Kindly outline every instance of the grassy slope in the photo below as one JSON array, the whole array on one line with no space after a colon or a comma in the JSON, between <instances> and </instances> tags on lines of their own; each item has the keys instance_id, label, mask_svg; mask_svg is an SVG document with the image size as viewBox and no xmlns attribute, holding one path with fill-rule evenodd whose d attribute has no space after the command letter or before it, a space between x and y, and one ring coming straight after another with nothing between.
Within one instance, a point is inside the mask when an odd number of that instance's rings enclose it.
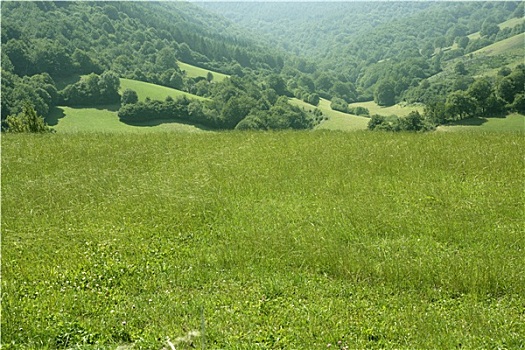
<instances>
[{"instance_id":1,"label":"grassy slope","mask_svg":"<svg viewBox=\"0 0 525 350\"><path fill-rule=\"evenodd\" d=\"M422 112L424 107L419 105L417 106L405 106L397 104L392 106L387 107L383 107L378 105L373 101L366 102L358 102L349 105L352 107L362 106L368 109L371 115L377 114L386 116L391 115L396 115L402 117L407 115L413 111L417 111Z\"/></svg>"},{"instance_id":2,"label":"grassy slope","mask_svg":"<svg viewBox=\"0 0 525 350\"><path fill-rule=\"evenodd\" d=\"M521 23L525 22L525 18L512 18L508 20L499 24L498 25L500 29L508 28L512 28L517 25ZM471 40L479 39L481 36L480 32L476 32L469 35L467 37Z\"/></svg>"},{"instance_id":3,"label":"grassy slope","mask_svg":"<svg viewBox=\"0 0 525 350\"><path fill-rule=\"evenodd\" d=\"M330 106L330 101L321 98L319 105L317 107L324 113L322 114L330 119L324 121L316 127L318 129L339 130L348 131L367 129L368 118L348 114L332 110ZM296 105L307 110L313 110L315 107L299 99L294 98L290 100L292 104Z\"/></svg>"},{"instance_id":4,"label":"grassy slope","mask_svg":"<svg viewBox=\"0 0 525 350\"><path fill-rule=\"evenodd\" d=\"M139 126L134 126L128 125L119 121L117 113L119 105L112 105L110 106L101 106L94 108L85 108L81 107L77 108L61 106L54 108L46 120L48 124L52 126L59 132L140 132L163 131L187 131L191 132L202 131L202 128L189 124L159 120L145 123ZM121 92L128 87L136 91L141 101L148 97L152 99L164 100L168 96L174 97L181 96L186 96L189 98L204 100L204 98L174 89L153 84L139 81L121 78Z\"/></svg>"},{"instance_id":5,"label":"grassy slope","mask_svg":"<svg viewBox=\"0 0 525 350\"><path fill-rule=\"evenodd\" d=\"M102 106L98 108L76 108L63 106L54 108L46 121L59 133L92 132L114 133L143 132L176 131L187 132L199 132L204 130L194 125L167 121L154 121L134 126L120 122L117 113L118 106Z\"/></svg>"},{"instance_id":6,"label":"grassy slope","mask_svg":"<svg viewBox=\"0 0 525 350\"><path fill-rule=\"evenodd\" d=\"M189 77L207 77L208 72L211 72L213 75L213 81L215 81L219 82L223 80L229 76L218 72L212 71L202 68L187 64L179 61L177 63L181 70L184 70Z\"/></svg>"},{"instance_id":7,"label":"grassy slope","mask_svg":"<svg viewBox=\"0 0 525 350\"><path fill-rule=\"evenodd\" d=\"M83 349L115 349L117 344L135 343L137 348L167 348L166 335L172 340L204 325L206 348L242 349L255 348L295 348L322 349L339 341L351 348L467 348L524 348L525 262L523 161L525 154L523 136L515 134L469 133L394 134L360 132L232 133L142 135L110 134L2 135L2 343L11 348L73 348L84 340L99 343Z\"/></svg>"},{"instance_id":8,"label":"grassy slope","mask_svg":"<svg viewBox=\"0 0 525 350\"><path fill-rule=\"evenodd\" d=\"M144 101L147 96L151 99L158 100L164 100L168 96L174 97L183 96L194 99L205 100L205 98L175 89L154 84L130 79L121 78L121 92L128 88L136 91L138 95L140 101Z\"/></svg>"},{"instance_id":9,"label":"grassy slope","mask_svg":"<svg viewBox=\"0 0 525 350\"><path fill-rule=\"evenodd\" d=\"M438 130L445 131L476 131L499 132L525 132L525 116L518 114L511 114L504 118L472 118L461 121L454 125L444 126L440 126Z\"/></svg>"},{"instance_id":10,"label":"grassy slope","mask_svg":"<svg viewBox=\"0 0 525 350\"><path fill-rule=\"evenodd\" d=\"M481 49L474 52L475 55L482 55L493 56L503 54L509 54L516 53L521 54L521 59L523 62L523 55L525 39L525 33L522 33L511 37L494 43Z\"/></svg>"}]
</instances>

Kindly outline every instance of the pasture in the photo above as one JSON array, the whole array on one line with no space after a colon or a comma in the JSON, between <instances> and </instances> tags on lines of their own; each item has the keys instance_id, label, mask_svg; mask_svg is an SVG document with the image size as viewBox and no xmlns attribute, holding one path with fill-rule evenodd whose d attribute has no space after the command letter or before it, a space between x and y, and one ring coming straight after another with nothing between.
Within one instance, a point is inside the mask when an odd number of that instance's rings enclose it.
<instances>
[{"instance_id":1,"label":"pasture","mask_svg":"<svg viewBox=\"0 0 525 350\"><path fill-rule=\"evenodd\" d=\"M337 130L345 131L366 130L369 118L358 116L337 111L331 109L330 104L331 102L325 99L320 99L320 102L318 106L314 106L296 98L291 98L290 102L295 105L300 107L308 111L312 111L316 108L320 109L325 117L329 119L324 121L316 127L316 129Z\"/></svg>"},{"instance_id":2,"label":"pasture","mask_svg":"<svg viewBox=\"0 0 525 350\"><path fill-rule=\"evenodd\" d=\"M438 130L443 131L450 131L461 132L466 131L499 132L525 132L525 116L514 113L502 118L471 118L459 121L453 124L438 127Z\"/></svg>"},{"instance_id":3,"label":"pasture","mask_svg":"<svg viewBox=\"0 0 525 350\"><path fill-rule=\"evenodd\" d=\"M359 102L353 103L348 106L353 107L357 107L359 106L367 108L369 111L371 116L375 114L387 116L392 115L396 115L400 117L406 117L410 112L415 111L422 113L424 108L422 105L407 105L397 104L392 106L384 107L379 105L373 101L369 101L367 102Z\"/></svg>"},{"instance_id":4,"label":"pasture","mask_svg":"<svg viewBox=\"0 0 525 350\"><path fill-rule=\"evenodd\" d=\"M181 70L185 71L187 76L192 78L199 77L207 77L208 72L211 72L213 76L213 81L222 82L226 77L227 79L228 75L213 71L212 71L202 68L181 62L179 61L177 64Z\"/></svg>"},{"instance_id":5,"label":"pasture","mask_svg":"<svg viewBox=\"0 0 525 350\"><path fill-rule=\"evenodd\" d=\"M523 173L525 150L522 133L430 133L426 134L316 131L312 132L255 132L126 134L81 133L38 135L2 134L2 299L1 340L3 349L110 349L130 347L137 349L168 349L167 336L177 349L191 348L187 339L194 334L193 347L210 349L343 348L523 348L525 344L525 258Z\"/></svg>"},{"instance_id":6,"label":"pasture","mask_svg":"<svg viewBox=\"0 0 525 350\"><path fill-rule=\"evenodd\" d=\"M182 91L175 89L163 86L131 79L120 78L121 86L121 92L128 88L136 91L140 101L144 101L147 97L153 100L159 100L163 101L168 96L175 98L179 96L185 96L191 99L206 100L205 98Z\"/></svg>"}]
</instances>

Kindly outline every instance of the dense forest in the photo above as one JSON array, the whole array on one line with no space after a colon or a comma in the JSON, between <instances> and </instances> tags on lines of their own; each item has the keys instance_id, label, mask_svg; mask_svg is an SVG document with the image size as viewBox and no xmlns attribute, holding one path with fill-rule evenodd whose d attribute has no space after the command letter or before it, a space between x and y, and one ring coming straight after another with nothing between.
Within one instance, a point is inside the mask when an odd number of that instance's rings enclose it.
<instances>
[{"instance_id":1,"label":"dense forest","mask_svg":"<svg viewBox=\"0 0 525 350\"><path fill-rule=\"evenodd\" d=\"M157 118L181 119L215 128L311 128L324 118L315 107L322 98L332 101L332 109L354 114L367 114L349 107L349 103L373 100L384 107L398 102L426 104L425 123L436 124L469 117L474 114L491 115L524 110L523 84L525 75L523 65L506 66L507 60L495 60L501 71L493 77L484 77L457 60L491 44L524 33L524 21L500 29L499 24L510 19L523 17L523 2L373 2L297 3L221 2L201 3L173 2L30 2L2 1L2 121L27 114L29 104L38 115L45 117L54 106L83 106L121 104L120 117L124 123ZM131 98L133 91L125 92L127 101L121 101L119 78L127 78L170 87L204 97L204 101L175 100L138 102ZM228 74L232 77L221 82L213 81L213 77L189 77L180 69L178 61ZM312 105L308 111L291 106L285 97L296 97Z\"/></svg>"}]
</instances>

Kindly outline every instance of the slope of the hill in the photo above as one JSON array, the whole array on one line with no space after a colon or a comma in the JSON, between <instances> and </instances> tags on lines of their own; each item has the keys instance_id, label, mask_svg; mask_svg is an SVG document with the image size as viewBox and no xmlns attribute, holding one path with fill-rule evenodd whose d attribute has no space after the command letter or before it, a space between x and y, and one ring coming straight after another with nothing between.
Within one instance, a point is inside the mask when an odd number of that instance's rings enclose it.
<instances>
[{"instance_id":1,"label":"slope of the hill","mask_svg":"<svg viewBox=\"0 0 525 350\"><path fill-rule=\"evenodd\" d=\"M13 65L14 72L20 76L48 72L52 77L68 75L74 72L89 73L98 69L110 69L122 75L154 74L173 67L176 59L201 66L214 67L223 72L231 71L236 63L243 67L262 68L277 67L283 60L269 47L263 47L245 35L227 20L186 2L36 2L14 1L2 3L2 42L3 46L2 67Z\"/></svg>"},{"instance_id":2,"label":"slope of the hill","mask_svg":"<svg viewBox=\"0 0 525 350\"><path fill-rule=\"evenodd\" d=\"M298 67L304 72L315 72L316 78L323 72L336 77L343 76L357 87L361 100L371 99L376 88L382 81L389 80L395 82L395 95L400 100L403 92L420 81L440 71L442 62L452 58L442 50L472 33L482 31L486 36L480 41L473 41L469 49L476 50L477 46L493 42L493 26L512 18L522 16L523 5L518 2L330 2L288 2L284 3L234 2L209 2L200 5L224 15L278 46L303 57L306 61ZM511 30L502 27L501 32Z\"/></svg>"}]
</instances>

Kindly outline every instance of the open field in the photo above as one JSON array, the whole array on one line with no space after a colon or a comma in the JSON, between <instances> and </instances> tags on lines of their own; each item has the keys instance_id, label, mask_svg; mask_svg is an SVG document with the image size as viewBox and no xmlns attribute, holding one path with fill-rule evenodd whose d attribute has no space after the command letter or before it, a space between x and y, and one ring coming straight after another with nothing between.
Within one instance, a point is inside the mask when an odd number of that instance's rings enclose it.
<instances>
[{"instance_id":1,"label":"open field","mask_svg":"<svg viewBox=\"0 0 525 350\"><path fill-rule=\"evenodd\" d=\"M437 130L444 131L472 131L495 132L525 132L525 116L516 113L508 115L504 118L472 118L460 121L454 125L440 126Z\"/></svg>"},{"instance_id":2,"label":"open field","mask_svg":"<svg viewBox=\"0 0 525 350\"><path fill-rule=\"evenodd\" d=\"M180 96L185 96L192 99L205 100L205 98L182 91L167 87L145 82L134 80L122 78L120 79L121 85L121 92L128 88L136 91L140 101L144 100L148 97L154 100L159 100L163 101L167 96L171 96L173 98Z\"/></svg>"},{"instance_id":3,"label":"open field","mask_svg":"<svg viewBox=\"0 0 525 350\"><path fill-rule=\"evenodd\" d=\"M118 109L118 105L113 105L109 106L101 106L97 108L88 108L82 107L76 108L63 106L54 108L46 120L47 123L60 133L94 132L111 133L117 132L122 133L177 131L184 132L202 132L203 129L195 125L178 122L158 120L134 125L130 125L120 122L117 113Z\"/></svg>"},{"instance_id":4,"label":"open field","mask_svg":"<svg viewBox=\"0 0 525 350\"><path fill-rule=\"evenodd\" d=\"M96 134L2 135L2 298L1 341L4 349L115 349L118 345L134 344L136 349L168 349L167 336L173 341L193 330L201 332L194 342L195 348L218 349L294 349L359 348L445 349L460 348L525 348L525 259L523 170L525 150L522 133L426 133L317 132L219 133ZM177 349L191 348L177 343Z\"/></svg>"},{"instance_id":5,"label":"open field","mask_svg":"<svg viewBox=\"0 0 525 350\"><path fill-rule=\"evenodd\" d=\"M511 37L497 42L474 52L477 55L481 54L489 56L504 54L520 54L522 62L523 61L523 57L525 38L525 33L522 33Z\"/></svg>"},{"instance_id":6,"label":"open field","mask_svg":"<svg viewBox=\"0 0 525 350\"><path fill-rule=\"evenodd\" d=\"M180 68L182 70L184 70L189 77L207 77L208 72L211 72L213 76L213 81L215 81L219 82L223 80L229 76L218 72L212 71L202 68L191 65L178 61L177 64Z\"/></svg>"},{"instance_id":7,"label":"open field","mask_svg":"<svg viewBox=\"0 0 525 350\"><path fill-rule=\"evenodd\" d=\"M330 104L331 102L325 99L321 99L319 104L317 107L324 113L322 114L330 119L324 121L316 127L316 129L339 130L346 131L363 130L367 128L369 118L358 116L337 111L331 109ZM291 103L307 110L312 110L316 107L296 98L290 100Z\"/></svg>"},{"instance_id":8,"label":"open field","mask_svg":"<svg viewBox=\"0 0 525 350\"><path fill-rule=\"evenodd\" d=\"M352 107L362 106L368 109L371 115L375 114L388 116L391 115L396 115L402 117L407 116L410 112L415 111L423 112L424 107L421 105L410 105L406 106L398 104L391 106L387 107L383 107L378 105L373 101L369 101L367 102L358 102L350 104L349 106Z\"/></svg>"},{"instance_id":9,"label":"open field","mask_svg":"<svg viewBox=\"0 0 525 350\"><path fill-rule=\"evenodd\" d=\"M186 123L160 120L130 125L120 122L117 113L120 105L108 105L110 106L86 107L73 107L59 106L54 108L46 119L46 122L58 132L146 132L171 131L194 132L203 131L201 127ZM121 92L127 88L134 89L137 93L140 101L142 101L149 97L151 99L163 100L168 96L174 97L183 96L193 99L206 100L206 99L198 96L167 87L139 81L121 78Z\"/></svg>"}]
</instances>

